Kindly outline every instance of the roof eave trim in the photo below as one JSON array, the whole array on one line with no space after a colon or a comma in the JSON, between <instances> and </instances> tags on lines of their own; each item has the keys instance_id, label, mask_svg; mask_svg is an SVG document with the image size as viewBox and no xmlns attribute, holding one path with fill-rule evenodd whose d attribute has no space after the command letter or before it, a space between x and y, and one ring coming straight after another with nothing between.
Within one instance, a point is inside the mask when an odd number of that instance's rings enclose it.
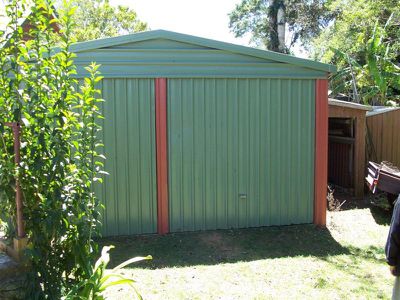
<instances>
[{"instance_id":1,"label":"roof eave trim","mask_svg":"<svg viewBox=\"0 0 400 300\"><path fill-rule=\"evenodd\" d=\"M367 113L367 117L371 117L377 115L388 113L394 112L395 111L400 110L400 108L396 107L392 107L394 108L383 110L378 110L376 111L372 110Z\"/></svg>"},{"instance_id":2,"label":"roof eave trim","mask_svg":"<svg viewBox=\"0 0 400 300\"><path fill-rule=\"evenodd\" d=\"M341 107L344 107L354 109L368 111L372 111L372 107L356 103L345 101L334 99L330 98L328 101L329 105Z\"/></svg>"}]
</instances>

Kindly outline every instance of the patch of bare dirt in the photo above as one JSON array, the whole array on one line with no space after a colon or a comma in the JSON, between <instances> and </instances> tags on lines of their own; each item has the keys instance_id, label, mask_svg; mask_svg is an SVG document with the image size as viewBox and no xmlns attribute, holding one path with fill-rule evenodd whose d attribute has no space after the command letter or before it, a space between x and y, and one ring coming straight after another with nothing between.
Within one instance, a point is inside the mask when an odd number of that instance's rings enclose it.
<instances>
[{"instance_id":1,"label":"patch of bare dirt","mask_svg":"<svg viewBox=\"0 0 400 300\"><path fill-rule=\"evenodd\" d=\"M236 256L241 254L242 253L242 249L236 244L232 241L233 237L221 232L205 232L200 235L200 239L203 243L209 247L210 247L214 248L222 253L227 256Z\"/></svg>"}]
</instances>

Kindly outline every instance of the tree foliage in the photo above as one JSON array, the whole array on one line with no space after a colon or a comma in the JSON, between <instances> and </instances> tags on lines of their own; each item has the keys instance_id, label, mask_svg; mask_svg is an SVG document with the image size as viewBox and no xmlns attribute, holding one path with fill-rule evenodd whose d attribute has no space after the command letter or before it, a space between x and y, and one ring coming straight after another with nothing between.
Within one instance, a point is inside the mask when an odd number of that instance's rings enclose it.
<instances>
[{"instance_id":1,"label":"tree foliage","mask_svg":"<svg viewBox=\"0 0 400 300\"><path fill-rule=\"evenodd\" d=\"M357 101L355 94L357 89L362 102L372 104L384 104L388 101L398 101L400 92L398 85L399 71L398 72L400 53L400 7L397 0L335 0L327 7L338 12L337 16L333 24L322 32L313 42L313 58L328 63L338 65L339 73L334 77L331 85L334 95L341 94L348 95L351 100Z\"/></svg>"},{"instance_id":2,"label":"tree foliage","mask_svg":"<svg viewBox=\"0 0 400 300\"><path fill-rule=\"evenodd\" d=\"M268 49L275 51L279 51L278 32L278 25L277 12L281 6L284 10L284 18L288 31L292 33L291 41L287 43L287 49L284 49L280 52L287 52L296 42L301 41L306 47L310 39L316 36L320 33L321 29L326 27L336 13L326 9L326 5L331 1L327 0L242 0L229 15L230 19L229 28L238 36L242 36L247 33L250 33L254 42L259 45L263 45Z\"/></svg>"},{"instance_id":3,"label":"tree foliage","mask_svg":"<svg viewBox=\"0 0 400 300\"><path fill-rule=\"evenodd\" d=\"M101 79L98 74L98 66L92 64L87 69L90 75L79 82L74 77L76 73L72 55L69 51L73 29L72 16L74 12L72 8L65 5L66 9L61 15L64 26L58 42L59 49L55 51L55 41L51 24L58 21L51 18L53 6L46 0L32 0L29 7L32 12L29 20L32 27L29 33L30 41L24 40L21 25L22 12L27 9L27 2L23 0L7 0L6 13L10 20L8 34L1 32L0 39L3 46L7 40L7 46L0 48L0 209L13 219L15 208L15 178L19 179L23 195L24 215L29 246L27 254L32 270L30 274L30 299L60 299L63 291L68 289L72 281L81 280L89 276L86 263L92 262L96 246L93 240L99 222L100 204L92 191L92 185L98 178L102 168L102 156L97 153L101 143L96 136L100 128L97 123L100 116L98 104L101 100L96 85ZM21 123L22 131L21 163L17 166L13 163L14 157L12 132L5 125L8 121Z\"/></svg>"},{"instance_id":4,"label":"tree foliage","mask_svg":"<svg viewBox=\"0 0 400 300\"><path fill-rule=\"evenodd\" d=\"M75 0L71 3L77 8L72 18L76 25L73 30L72 35L77 41L83 41L115 36L147 30L148 28L147 24L139 20L135 11L127 6L120 5L116 7L110 5L109 0L87 0L83 1Z\"/></svg>"},{"instance_id":5,"label":"tree foliage","mask_svg":"<svg viewBox=\"0 0 400 300\"><path fill-rule=\"evenodd\" d=\"M393 15L393 19L386 29L386 41L391 42L394 50L400 49L400 32L399 28L400 22L399 18L400 14L400 8L398 0L335 0L326 7L331 11L336 11L336 16L332 25L325 29L321 33L317 38L313 40L312 54L314 58L327 62L345 63L340 59L336 61L333 57L335 52L330 49L337 49L351 56L358 61L364 64L367 41L371 38L376 24L382 27L386 24L390 16Z\"/></svg>"},{"instance_id":6,"label":"tree foliage","mask_svg":"<svg viewBox=\"0 0 400 300\"><path fill-rule=\"evenodd\" d=\"M351 98L351 100L358 103L362 101L364 104L381 105L396 105L400 98L397 92L400 91L400 67L390 59L390 44L385 42L386 34L385 27L381 27L377 24L374 29L372 36L367 42L365 50L365 64L361 64L356 60L345 53L337 49L332 49L336 58L340 58L346 61L347 65L342 66L337 73L332 78L331 83L333 95L344 94Z\"/></svg>"}]
</instances>

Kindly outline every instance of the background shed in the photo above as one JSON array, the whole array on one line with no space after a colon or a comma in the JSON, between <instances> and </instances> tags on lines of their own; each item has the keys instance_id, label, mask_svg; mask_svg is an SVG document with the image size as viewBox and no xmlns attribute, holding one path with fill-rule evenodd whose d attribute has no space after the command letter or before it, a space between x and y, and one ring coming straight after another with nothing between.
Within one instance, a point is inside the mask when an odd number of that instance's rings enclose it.
<instances>
[{"instance_id":1,"label":"background shed","mask_svg":"<svg viewBox=\"0 0 400 300\"><path fill-rule=\"evenodd\" d=\"M328 160L328 178L329 182L350 189L354 191L355 196L362 197L364 193L365 161L365 145L366 123L366 112L372 109L368 106L362 105L350 102L333 99L329 99L329 137Z\"/></svg>"},{"instance_id":2,"label":"background shed","mask_svg":"<svg viewBox=\"0 0 400 300\"><path fill-rule=\"evenodd\" d=\"M366 118L368 130L368 139L370 146L368 150L368 159L379 163L383 161L388 161L400 168L400 109L391 107L375 107L372 111L368 112Z\"/></svg>"},{"instance_id":3,"label":"background shed","mask_svg":"<svg viewBox=\"0 0 400 300\"><path fill-rule=\"evenodd\" d=\"M110 173L96 192L106 206L103 222L103 235L113 235L247 227L307 223L325 225L327 168L327 76L336 69L332 66L276 53L170 32L158 30L119 37L80 43L71 48L77 55L75 60L79 75L85 74L84 66L96 60L104 77L99 86L106 101L101 108L104 115L102 135L106 159L105 170Z\"/></svg>"}]
</instances>

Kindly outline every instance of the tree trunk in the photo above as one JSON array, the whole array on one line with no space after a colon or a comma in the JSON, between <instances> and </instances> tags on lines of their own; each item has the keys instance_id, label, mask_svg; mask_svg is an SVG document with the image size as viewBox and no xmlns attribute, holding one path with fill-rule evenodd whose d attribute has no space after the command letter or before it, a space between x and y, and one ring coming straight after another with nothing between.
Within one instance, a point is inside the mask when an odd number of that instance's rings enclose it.
<instances>
[{"instance_id":1,"label":"tree trunk","mask_svg":"<svg viewBox=\"0 0 400 300\"><path fill-rule=\"evenodd\" d=\"M277 52L279 52L279 42L277 28L277 7L280 0L272 0L270 4L269 11L269 19L268 17L269 23L269 38L267 48L272 51Z\"/></svg>"},{"instance_id":2,"label":"tree trunk","mask_svg":"<svg viewBox=\"0 0 400 300\"><path fill-rule=\"evenodd\" d=\"M269 31L268 36L269 34L268 46L267 44L268 49L272 51L286 53L285 38L285 6L283 0L271 0L269 8Z\"/></svg>"},{"instance_id":3,"label":"tree trunk","mask_svg":"<svg viewBox=\"0 0 400 300\"><path fill-rule=\"evenodd\" d=\"M279 45L279 52L285 53L286 52L285 39L285 29L286 31L285 24L286 23L285 16L285 9L283 4L282 2L279 6L277 13L277 30Z\"/></svg>"}]
</instances>

